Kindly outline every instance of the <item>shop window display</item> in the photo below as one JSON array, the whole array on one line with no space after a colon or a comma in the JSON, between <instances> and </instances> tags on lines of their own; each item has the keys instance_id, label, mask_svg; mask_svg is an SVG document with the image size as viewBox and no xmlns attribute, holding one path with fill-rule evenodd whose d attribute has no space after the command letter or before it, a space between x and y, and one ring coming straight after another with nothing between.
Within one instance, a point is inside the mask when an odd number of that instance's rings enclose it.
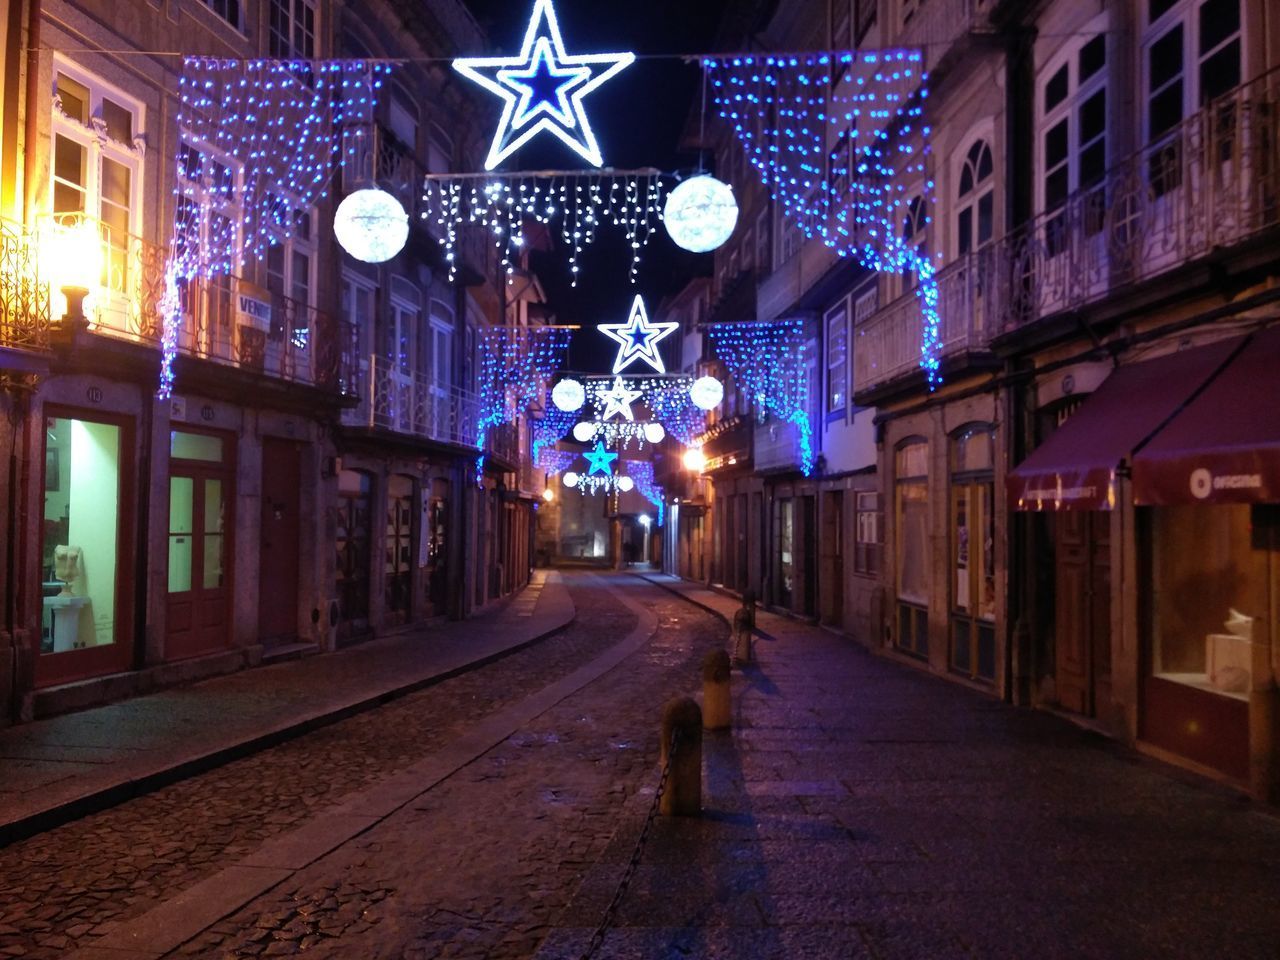
<instances>
[{"instance_id":1,"label":"shop window display","mask_svg":"<svg viewBox=\"0 0 1280 960\"><path fill-rule=\"evenodd\" d=\"M41 653L52 654L116 643L117 554L119 542L119 515L121 428L115 425L75 419L54 417L46 419L45 483L42 558L42 616Z\"/></svg>"},{"instance_id":2,"label":"shop window display","mask_svg":"<svg viewBox=\"0 0 1280 960\"><path fill-rule=\"evenodd\" d=\"M1152 670L1155 677L1246 701L1251 686L1254 643L1263 643L1270 615L1268 595L1270 553L1255 537L1249 507L1241 504L1160 508L1153 510Z\"/></svg>"}]
</instances>

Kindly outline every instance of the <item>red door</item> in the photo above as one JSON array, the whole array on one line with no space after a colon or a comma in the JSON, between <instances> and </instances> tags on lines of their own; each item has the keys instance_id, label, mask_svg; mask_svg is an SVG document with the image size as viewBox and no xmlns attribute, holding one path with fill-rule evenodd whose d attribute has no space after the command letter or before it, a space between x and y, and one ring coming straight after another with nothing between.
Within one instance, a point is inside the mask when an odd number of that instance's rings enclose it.
<instances>
[{"instance_id":1,"label":"red door","mask_svg":"<svg viewBox=\"0 0 1280 960\"><path fill-rule=\"evenodd\" d=\"M200 463L171 458L168 552L168 595L165 656L168 660L188 658L225 648L230 642L230 611L231 580L229 566L231 488L234 476L225 463L211 462ZM222 440L207 438L221 448Z\"/></svg>"},{"instance_id":2,"label":"red door","mask_svg":"<svg viewBox=\"0 0 1280 960\"><path fill-rule=\"evenodd\" d=\"M281 642L296 639L298 624L299 540L300 524L301 445L293 441L266 438L263 447L263 462L260 567L259 636L263 642Z\"/></svg>"}]
</instances>

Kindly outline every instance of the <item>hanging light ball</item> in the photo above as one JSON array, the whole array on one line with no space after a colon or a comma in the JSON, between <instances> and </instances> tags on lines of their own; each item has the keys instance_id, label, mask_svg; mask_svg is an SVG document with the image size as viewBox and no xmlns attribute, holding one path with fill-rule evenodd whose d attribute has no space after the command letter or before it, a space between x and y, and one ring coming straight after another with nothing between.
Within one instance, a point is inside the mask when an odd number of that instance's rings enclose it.
<instances>
[{"instance_id":1,"label":"hanging light ball","mask_svg":"<svg viewBox=\"0 0 1280 960\"><path fill-rule=\"evenodd\" d=\"M573 429L573 435L575 439L581 442L588 442L594 437L597 428L594 423L583 421L575 425Z\"/></svg>"},{"instance_id":2,"label":"hanging light ball","mask_svg":"<svg viewBox=\"0 0 1280 960\"><path fill-rule=\"evenodd\" d=\"M617 479L617 488L623 492L630 492L634 487L634 482L630 476L623 476Z\"/></svg>"},{"instance_id":3,"label":"hanging light ball","mask_svg":"<svg viewBox=\"0 0 1280 960\"><path fill-rule=\"evenodd\" d=\"M371 188L358 190L350 194L339 204L334 217L334 232L341 246L355 259L369 263L379 263L389 260L402 250L407 240L409 231L408 218L404 208L394 196L380 189Z\"/></svg>"},{"instance_id":4,"label":"hanging light ball","mask_svg":"<svg viewBox=\"0 0 1280 960\"><path fill-rule=\"evenodd\" d=\"M652 444L656 444L662 442L666 435L666 431L662 423L652 422L644 425L643 432L646 441Z\"/></svg>"},{"instance_id":5,"label":"hanging light ball","mask_svg":"<svg viewBox=\"0 0 1280 960\"><path fill-rule=\"evenodd\" d=\"M704 376L695 380L690 388L690 398L694 405L703 410L712 410L722 402L724 394L724 388L720 381L712 376Z\"/></svg>"},{"instance_id":6,"label":"hanging light ball","mask_svg":"<svg viewBox=\"0 0 1280 960\"><path fill-rule=\"evenodd\" d=\"M581 382L570 377L559 381L552 390L552 401L559 410L566 412L573 412L581 408L585 401L585 390Z\"/></svg>"},{"instance_id":7,"label":"hanging light ball","mask_svg":"<svg viewBox=\"0 0 1280 960\"><path fill-rule=\"evenodd\" d=\"M570 471L563 474L562 481L563 485L567 487L577 487L579 480L579 476L576 472Z\"/></svg>"},{"instance_id":8,"label":"hanging light ball","mask_svg":"<svg viewBox=\"0 0 1280 960\"><path fill-rule=\"evenodd\" d=\"M708 175L699 175L680 183L668 196L664 211L664 220L667 231L675 243L683 249L696 253L710 252L723 245L731 236L738 220L738 207L729 185Z\"/></svg>"}]
</instances>

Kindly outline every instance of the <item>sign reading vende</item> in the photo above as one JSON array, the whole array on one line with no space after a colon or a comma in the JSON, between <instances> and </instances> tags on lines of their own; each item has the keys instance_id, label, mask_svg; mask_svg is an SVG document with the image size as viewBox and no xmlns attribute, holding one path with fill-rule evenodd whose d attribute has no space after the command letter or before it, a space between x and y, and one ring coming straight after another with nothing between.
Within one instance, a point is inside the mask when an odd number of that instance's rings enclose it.
<instances>
[{"instance_id":1,"label":"sign reading vende","mask_svg":"<svg viewBox=\"0 0 1280 960\"><path fill-rule=\"evenodd\" d=\"M254 285L241 282L238 287L235 299L235 311L237 324L266 332L270 332L272 316L272 307L269 293Z\"/></svg>"}]
</instances>

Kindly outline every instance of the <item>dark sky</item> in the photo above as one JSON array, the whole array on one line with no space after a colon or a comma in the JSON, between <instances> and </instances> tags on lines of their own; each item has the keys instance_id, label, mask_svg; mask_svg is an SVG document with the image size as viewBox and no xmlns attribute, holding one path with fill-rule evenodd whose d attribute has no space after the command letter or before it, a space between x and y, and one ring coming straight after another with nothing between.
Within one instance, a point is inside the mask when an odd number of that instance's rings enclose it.
<instances>
[{"instance_id":1,"label":"dark sky","mask_svg":"<svg viewBox=\"0 0 1280 960\"><path fill-rule=\"evenodd\" d=\"M583 100L607 165L622 169L652 167L665 171L689 170L697 165L697 156L677 152L677 142L699 90L700 74L696 66L669 59L638 61ZM560 321L590 328L601 322L624 322L635 292L643 293L652 316L660 299L680 289L689 277L712 270L711 255L695 256L678 250L660 227L645 251L637 286L628 283L629 253L622 234L611 228L601 229L596 245L584 253L578 288L570 288L564 250L536 256L534 263ZM693 54L708 51L726 0L556 0L555 9L568 53L633 51L638 54ZM494 44L493 54L517 54L534 0L465 0ZM583 161L549 135L544 135L503 166L507 169L577 169ZM569 366L575 370L607 372L617 345L589 328L574 337Z\"/></svg>"}]
</instances>

